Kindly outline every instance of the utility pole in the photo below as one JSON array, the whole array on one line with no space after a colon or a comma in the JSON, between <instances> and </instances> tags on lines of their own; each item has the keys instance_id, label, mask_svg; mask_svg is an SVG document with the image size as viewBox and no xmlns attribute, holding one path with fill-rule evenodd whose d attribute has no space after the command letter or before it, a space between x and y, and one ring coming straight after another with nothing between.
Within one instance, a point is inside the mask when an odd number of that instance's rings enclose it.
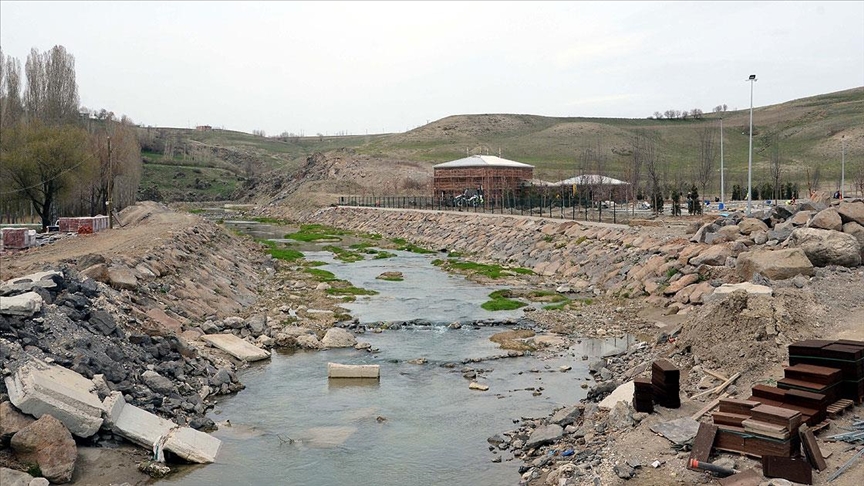
<instances>
[{"instance_id":1,"label":"utility pole","mask_svg":"<svg viewBox=\"0 0 864 486\"><path fill-rule=\"evenodd\" d=\"M108 214L109 222L109 229L113 229L112 206L112 181L113 177L112 168L112 155L111 140L110 136L107 137L108 151L108 170L107 193L106 209Z\"/></svg>"}]
</instances>

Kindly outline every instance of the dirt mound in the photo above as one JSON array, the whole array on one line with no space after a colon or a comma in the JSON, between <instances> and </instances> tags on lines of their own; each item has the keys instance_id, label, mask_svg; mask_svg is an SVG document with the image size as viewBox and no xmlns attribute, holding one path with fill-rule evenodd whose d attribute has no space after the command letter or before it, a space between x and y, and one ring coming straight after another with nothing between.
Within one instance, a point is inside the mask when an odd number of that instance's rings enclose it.
<instances>
[{"instance_id":1,"label":"dirt mound","mask_svg":"<svg viewBox=\"0 0 864 486\"><path fill-rule=\"evenodd\" d=\"M740 371L746 382L762 379L767 371L787 359L787 346L792 342L813 337L815 333L814 323L818 323L825 313L823 306L818 303L811 293L795 289L779 289L773 297L749 295L742 291L731 294L728 298L712 302L704 306L687 321L679 338L679 347L690 346L693 356L706 368L726 371L730 375Z\"/></svg>"}]
</instances>

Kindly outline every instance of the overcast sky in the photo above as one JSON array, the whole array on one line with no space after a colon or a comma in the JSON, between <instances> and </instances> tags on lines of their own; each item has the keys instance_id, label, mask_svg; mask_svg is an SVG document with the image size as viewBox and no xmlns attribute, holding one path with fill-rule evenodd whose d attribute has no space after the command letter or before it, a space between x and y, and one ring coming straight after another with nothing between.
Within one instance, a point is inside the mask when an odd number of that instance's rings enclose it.
<instances>
[{"instance_id":1,"label":"overcast sky","mask_svg":"<svg viewBox=\"0 0 864 486\"><path fill-rule=\"evenodd\" d=\"M347 2L80 2L16 2L0 1L0 45L5 53L24 62L31 47L44 51L60 43L75 57L81 105L93 109L105 108L143 125L187 127L203 124L243 131L264 130L270 136L284 131L307 134L344 132L355 134L404 131L450 115L485 113L521 113L542 115L643 118L668 109L709 109L724 102L731 108L749 108L748 74L758 74L753 103L758 107L864 85L864 2L547 2Z\"/></svg>"}]
</instances>

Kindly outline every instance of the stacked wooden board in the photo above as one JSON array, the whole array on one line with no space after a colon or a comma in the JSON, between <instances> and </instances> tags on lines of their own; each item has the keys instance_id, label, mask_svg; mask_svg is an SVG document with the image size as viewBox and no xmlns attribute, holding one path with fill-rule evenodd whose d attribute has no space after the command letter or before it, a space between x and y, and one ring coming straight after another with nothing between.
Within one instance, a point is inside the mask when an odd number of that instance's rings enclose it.
<instances>
[{"instance_id":1,"label":"stacked wooden board","mask_svg":"<svg viewBox=\"0 0 864 486\"><path fill-rule=\"evenodd\" d=\"M667 360L662 359L652 362L652 375L651 382L652 386L653 402L667 408L680 408L680 370Z\"/></svg>"},{"instance_id":2,"label":"stacked wooden board","mask_svg":"<svg viewBox=\"0 0 864 486\"><path fill-rule=\"evenodd\" d=\"M793 366L804 364L828 368L840 369L841 379L834 392L833 398L844 398L852 400L856 403L864 403L864 341L842 340L804 340L789 345L789 363Z\"/></svg>"},{"instance_id":3,"label":"stacked wooden board","mask_svg":"<svg viewBox=\"0 0 864 486\"><path fill-rule=\"evenodd\" d=\"M719 403L719 410L711 415L718 430L714 445L718 449L759 457L766 456L777 456L790 457L797 454L800 449L800 439L798 431L802 417L801 412L764 404L751 400L721 399Z\"/></svg>"},{"instance_id":4,"label":"stacked wooden board","mask_svg":"<svg viewBox=\"0 0 864 486\"><path fill-rule=\"evenodd\" d=\"M794 410L800 412L802 416L802 422L810 426L814 426L822 422L827 416L826 410L829 404L827 397L822 394L814 393L793 389L787 390L777 387L773 387L766 385L757 385L752 388L752 394L749 400L761 402L763 404Z\"/></svg>"},{"instance_id":5,"label":"stacked wooden board","mask_svg":"<svg viewBox=\"0 0 864 486\"><path fill-rule=\"evenodd\" d=\"M653 413L653 389L651 379L646 377L638 377L634 379L634 394L633 403L634 409L638 412Z\"/></svg>"}]
</instances>

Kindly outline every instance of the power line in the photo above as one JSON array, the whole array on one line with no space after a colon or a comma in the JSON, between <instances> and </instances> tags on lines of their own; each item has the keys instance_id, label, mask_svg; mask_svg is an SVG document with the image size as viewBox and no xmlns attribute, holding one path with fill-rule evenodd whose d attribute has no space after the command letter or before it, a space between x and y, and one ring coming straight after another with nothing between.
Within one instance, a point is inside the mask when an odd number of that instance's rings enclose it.
<instances>
[{"instance_id":1,"label":"power line","mask_svg":"<svg viewBox=\"0 0 864 486\"><path fill-rule=\"evenodd\" d=\"M11 191L4 191L0 192L0 195L8 195L13 194L31 189L37 188L47 182L54 180L71 171L78 168L86 162L88 162L96 158L95 156L89 155L87 159L83 160L74 166L66 169L52 177L48 179L43 180L36 184Z\"/></svg>"}]
</instances>

